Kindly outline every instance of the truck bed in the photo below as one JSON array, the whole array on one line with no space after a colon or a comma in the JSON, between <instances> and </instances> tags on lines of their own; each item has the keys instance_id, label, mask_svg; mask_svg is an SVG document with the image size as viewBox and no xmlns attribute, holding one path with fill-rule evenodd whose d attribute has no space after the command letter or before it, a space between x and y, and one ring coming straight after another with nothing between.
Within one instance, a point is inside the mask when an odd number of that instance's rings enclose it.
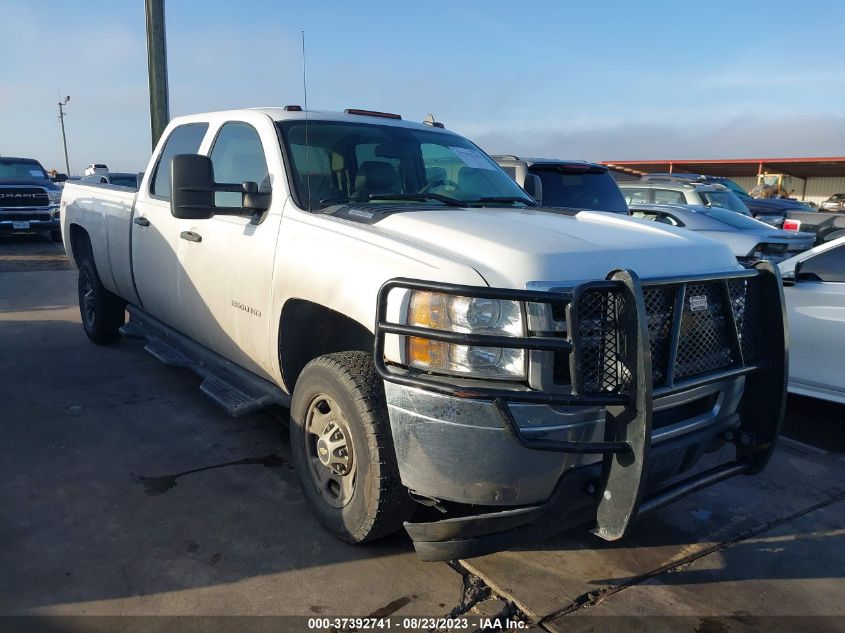
<instances>
[{"instance_id":1,"label":"truck bed","mask_svg":"<svg viewBox=\"0 0 845 633\"><path fill-rule=\"evenodd\" d=\"M113 293L132 302L138 301L133 279L131 264L131 229L137 190L133 188L107 184L68 181L65 185L61 198L62 220L62 230L67 245L75 227L80 227L88 233L98 272L104 286ZM78 252L67 253L75 265L79 265Z\"/></svg>"}]
</instances>

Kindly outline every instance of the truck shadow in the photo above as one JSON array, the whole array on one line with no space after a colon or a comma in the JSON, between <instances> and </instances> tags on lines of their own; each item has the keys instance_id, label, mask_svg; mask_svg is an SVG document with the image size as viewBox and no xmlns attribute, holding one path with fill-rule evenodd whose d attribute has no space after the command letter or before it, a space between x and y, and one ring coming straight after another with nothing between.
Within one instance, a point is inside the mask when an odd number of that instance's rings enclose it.
<instances>
[{"instance_id":1,"label":"truck shadow","mask_svg":"<svg viewBox=\"0 0 845 633\"><path fill-rule=\"evenodd\" d=\"M14 509L0 514L0 533L4 545L0 570L0 613L26 613L38 608L113 613L119 608L108 601L146 597L147 610L172 606L172 593L244 582L248 593L261 578L263 592L288 592L290 583L321 588L321 592L341 591L371 574L391 578L394 592L428 574L432 564L419 562L404 533L366 546L351 547L334 539L314 519L300 494L285 435L284 414L263 412L236 419L229 418L198 391L199 379L188 371L164 367L143 351L142 342L125 339L110 348L90 345L74 315L64 320L0 320L0 433L0 507ZM557 588L562 602L600 587L627 585L712 543L724 543L767 521L780 519L841 491L843 467L780 451L768 471L758 478L739 478L699 493L639 523L623 543L608 544L578 530L498 556L535 565L529 582ZM668 575L668 582L695 584L720 583L729 578L842 578L842 529L817 529L808 515L752 535L719 552L749 552L720 572L692 565ZM806 566L777 564L778 560L797 557L812 547ZM284 612L308 614L310 605L300 602L286 604ZM836 565L810 565L825 550ZM752 565L742 561L753 555L772 564ZM386 603L397 595L374 596ZM557 584L565 574L570 584Z\"/></svg>"}]
</instances>

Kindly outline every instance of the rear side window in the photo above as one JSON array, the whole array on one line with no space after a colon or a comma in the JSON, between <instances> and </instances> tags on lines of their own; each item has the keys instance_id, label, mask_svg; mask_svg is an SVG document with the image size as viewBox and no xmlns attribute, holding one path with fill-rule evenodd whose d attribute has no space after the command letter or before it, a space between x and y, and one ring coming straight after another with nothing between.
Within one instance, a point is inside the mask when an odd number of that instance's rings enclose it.
<instances>
[{"instance_id":1,"label":"rear side window","mask_svg":"<svg viewBox=\"0 0 845 633\"><path fill-rule=\"evenodd\" d=\"M208 127L208 123L195 123L179 126L172 131L165 144L154 173L149 193L157 197L166 199L170 199L170 184L171 164L173 156L181 154L197 154Z\"/></svg>"},{"instance_id":2,"label":"rear side window","mask_svg":"<svg viewBox=\"0 0 845 633\"><path fill-rule=\"evenodd\" d=\"M686 201L683 192L681 192L670 190L654 189L654 204L674 204L685 205Z\"/></svg>"},{"instance_id":3,"label":"rear side window","mask_svg":"<svg viewBox=\"0 0 845 633\"><path fill-rule=\"evenodd\" d=\"M250 125L242 122L232 122L224 125L220 130L215 141L210 156L213 163L215 180L220 183L239 184L246 182L256 182L260 191L269 191L270 184L264 150L257 131ZM242 194L237 192L215 192L215 205L223 207L242 207Z\"/></svg>"},{"instance_id":4,"label":"rear side window","mask_svg":"<svg viewBox=\"0 0 845 633\"><path fill-rule=\"evenodd\" d=\"M628 204L649 203L649 189L643 188L629 188L627 187L621 190L625 199Z\"/></svg>"}]
</instances>

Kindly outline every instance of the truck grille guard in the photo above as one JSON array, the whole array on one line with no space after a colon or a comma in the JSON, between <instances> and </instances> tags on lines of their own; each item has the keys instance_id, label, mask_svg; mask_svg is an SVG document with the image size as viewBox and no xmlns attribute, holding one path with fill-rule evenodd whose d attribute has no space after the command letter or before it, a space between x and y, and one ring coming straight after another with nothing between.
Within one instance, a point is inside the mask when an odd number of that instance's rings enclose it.
<instances>
[{"instance_id":1,"label":"truck grille guard","mask_svg":"<svg viewBox=\"0 0 845 633\"><path fill-rule=\"evenodd\" d=\"M605 280L589 282L561 291L519 290L457 285L398 278L387 281L378 293L374 354L376 368L383 380L461 398L492 400L509 431L522 446L534 450L604 455L595 533L609 541L623 537L633 518L713 483L741 473L752 474L762 470L771 456L780 430L785 405L787 372L787 342L782 287L779 272L764 260L747 269L725 273L647 279L643 284L632 270L612 271ZM677 483L643 501L651 439L652 399L739 376L746 376L744 394L738 410L739 427L725 435L738 447L736 460ZM386 364L383 353L387 334L420 337L451 343L554 352L556 357L568 356L569 391L536 391L522 385L490 387L489 382L446 377ZM550 304L557 313L566 315L567 336L532 335L521 337L457 333L390 322L387 318L388 295L395 288L449 293L472 297ZM509 402L607 407L604 442L562 441L527 437L511 413Z\"/></svg>"}]
</instances>

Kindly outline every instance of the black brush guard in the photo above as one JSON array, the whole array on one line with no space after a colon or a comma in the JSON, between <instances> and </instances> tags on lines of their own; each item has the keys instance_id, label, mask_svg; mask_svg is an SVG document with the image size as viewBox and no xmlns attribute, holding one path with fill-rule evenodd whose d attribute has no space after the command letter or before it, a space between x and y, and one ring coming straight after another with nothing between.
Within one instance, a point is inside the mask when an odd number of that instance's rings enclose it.
<instances>
[{"instance_id":1,"label":"black brush guard","mask_svg":"<svg viewBox=\"0 0 845 633\"><path fill-rule=\"evenodd\" d=\"M717 274L648 279L644 287L634 272L626 270L614 271L604 281L588 282L562 292L498 289L396 278L385 283L379 291L374 355L377 371L384 380L455 397L493 400L508 430L521 445L532 450L604 455L595 532L602 538L613 541L624 536L635 517L654 510L695 491L738 474L755 474L764 468L771 456L780 430L785 405L787 352L782 284L776 268L764 261L748 269ZM650 446L653 398L744 375L747 382L739 410L739 427L726 436L737 445L736 460L681 481L644 500ZM448 343L546 351L568 354L571 389L558 392L533 390L522 384L492 387L488 382L438 376L384 363L385 338L387 334L419 337ZM552 305L566 314L567 336L532 335L520 337L457 333L387 322L388 295L395 288ZM510 402L603 406L608 412L604 442L559 441L526 437L509 409ZM697 318L687 302L698 302L698 311L707 296L719 309ZM653 298L665 289L672 305L656 315ZM708 343L721 342L725 349L706 349ZM653 354L657 354L660 366L653 372ZM682 372L679 354L689 357ZM690 288L705 294L689 296ZM692 334L683 332L695 324Z\"/></svg>"}]
</instances>

